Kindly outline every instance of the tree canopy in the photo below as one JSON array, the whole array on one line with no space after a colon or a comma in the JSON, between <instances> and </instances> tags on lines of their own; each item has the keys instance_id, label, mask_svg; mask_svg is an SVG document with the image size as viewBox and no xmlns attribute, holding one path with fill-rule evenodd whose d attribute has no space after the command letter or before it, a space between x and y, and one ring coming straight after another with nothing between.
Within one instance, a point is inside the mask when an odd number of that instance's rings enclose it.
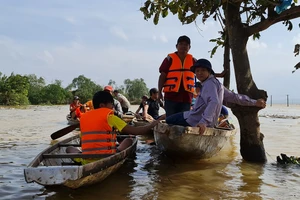
<instances>
[{"instance_id":1,"label":"tree canopy","mask_svg":"<svg viewBox=\"0 0 300 200\"><path fill-rule=\"evenodd\" d=\"M43 77L38 77L34 74L22 75L11 73L9 77L5 75L0 72L0 105L10 105L8 106L22 105L35 104L33 105L44 104L65 104L70 103L75 95L80 97L80 101L84 103L92 99L93 95L98 91L103 89L103 86L97 84L93 81L83 75L81 75L73 79L71 83L65 88L62 85L62 81L56 79L53 83L47 84L46 83ZM126 79L123 84L125 85L117 86L115 81L109 80L108 85L113 85L115 89L117 89L126 96L133 102L139 102L142 95L148 94L148 89L143 79L133 79L135 80Z\"/></svg>"},{"instance_id":2,"label":"tree canopy","mask_svg":"<svg viewBox=\"0 0 300 200\"><path fill-rule=\"evenodd\" d=\"M194 22L201 15L202 22L205 23L207 19L211 18L220 23L221 28L220 32L220 37L209 40L216 43L216 46L211 50L212 55L216 52L217 48L225 44L226 34L228 23L226 25L226 20L233 20L233 25L242 27L240 30L244 32L247 38L251 36L255 39L260 39L260 32L265 30L274 24L281 22L286 26L289 31L293 29L294 26L291 20L300 17L300 6L297 6L297 0L283 0L279 1L271 0L257 0L255 1L249 0L176 0L146 0L144 4L140 9L144 15L144 19L147 20L153 17L154 24L158 24L160 17L164 18L168 16L170 12L174 15L177 15L179 20L184 24L188 24ZM236 11L227 15L226 12L230 7L234 7ZM299 48L299 44L294 46ZM298 25L300 28L300 23Z\"/></svg>"}]
</instances>

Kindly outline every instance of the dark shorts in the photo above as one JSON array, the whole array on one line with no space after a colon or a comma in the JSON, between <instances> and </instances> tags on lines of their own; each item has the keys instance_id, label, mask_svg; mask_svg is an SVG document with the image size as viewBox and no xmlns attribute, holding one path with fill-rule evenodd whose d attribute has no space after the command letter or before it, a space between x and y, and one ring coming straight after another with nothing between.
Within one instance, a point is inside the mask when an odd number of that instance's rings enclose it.
<instances>
[{"instance_id":1,"label":"dark shorts","mask_svg":"<svg viewBox=\"0 0 300 200\"><path fill-rule=\"evenodd\" d=\"M190 126L186 121L184 118L183 113L184 112L179 112L181 113L177 113L170 116L166 118L166 123L169 124L175 125L186 126Z\"/></svg>"},{"instance_id":2,"label":"dark shorts","mask_svg":"<svg viewBox=\"0 0 300 200\"><path fill-rule=\"evenodd\" d=\"M187 111L191 109L191 104L189 103L180 102L176 102L168 100L165 100L165 108L164 108L166 112L166 117L173 115L173 114L182 112Z\"/></svg>"}]
</instances>

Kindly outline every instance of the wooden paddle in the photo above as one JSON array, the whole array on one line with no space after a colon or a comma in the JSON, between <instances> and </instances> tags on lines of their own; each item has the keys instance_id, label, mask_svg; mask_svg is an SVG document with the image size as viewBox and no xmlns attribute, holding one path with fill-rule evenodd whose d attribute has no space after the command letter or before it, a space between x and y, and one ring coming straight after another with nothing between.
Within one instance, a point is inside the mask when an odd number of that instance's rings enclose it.
<instances>
[{"instance_id":1,"label":"wooden paddle","mask_svg":"<svg viewBox=\"0 0 300 200\"><path fill-rule=\"evenodd\" d=\"M75 124L69 126L57 131L52 134L51 133L51 138L54 140L63 136L67 134L77 128L81 126L80 125L79 123Z\"/></svg>"}]
</instances>

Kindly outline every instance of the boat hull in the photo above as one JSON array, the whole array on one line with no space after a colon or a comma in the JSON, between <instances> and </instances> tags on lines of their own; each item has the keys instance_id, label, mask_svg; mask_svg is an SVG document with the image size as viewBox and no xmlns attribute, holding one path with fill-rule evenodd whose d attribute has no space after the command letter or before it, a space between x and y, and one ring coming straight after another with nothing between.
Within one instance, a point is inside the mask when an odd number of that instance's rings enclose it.
<instances>
[{"instance_id":1,"label":"boat hull","mask_svg":"<svg viewBox=\"0 0 300 200\"><path fill-rule=\"evenodd\" d=\"M101 182L111 174L118 170L126 160L130 156L135 152L137 143L137 139L138 138L134 137L134 141L132 145L123 151L115 154L90 163L85 165L78 165L70 158L47 158L53 154L56 155L66 155L65 151L67 147L72 144L79 145L80 140L78 135L62 141L48 148L38 155L29 165L24 171L25 180L29 183L31 182L35 182L41 185L49 187L54 186L65 186L73 189ZM44 158L46 154L48 157Z\"/></svg>"},{"instance_id":2,"label":"boat hull","mask_svg":"<svg viewBox=\"0 0 300 200\"><path fill-rule=\"evenodd\" d=\"M199 128L195 127L186 127L174 125L170 126L164 123L159 123L154 129L154 136L156 144L160 150L161 150L172 156L188 157L201 158L209 158L217 154L225 145L229 141L230 137L236 133L236 129L230 130L219 129L211 128L207 128L203 135L199 135Z\"/></svg>"}]
</instances>

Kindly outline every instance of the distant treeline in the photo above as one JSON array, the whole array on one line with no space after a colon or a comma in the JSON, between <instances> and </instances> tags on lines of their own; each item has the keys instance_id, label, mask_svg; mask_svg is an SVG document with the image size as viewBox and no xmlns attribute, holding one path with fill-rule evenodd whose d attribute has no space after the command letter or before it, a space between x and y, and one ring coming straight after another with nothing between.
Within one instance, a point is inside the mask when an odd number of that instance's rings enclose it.
<instances>
[{"instance_id":1,"label":"distant treeline","mask_svg":"<svg viewBox=\"0 0 300 200\"><path fill-rule=\"evenodd\" d=\"M65 104L70 103L75 95L80 97L80 101L84 103L92 99L94 93L98 91L103 89L103 86L96 83L83 75L81 75L74 79L66 88L62 87L62 80L56 80L50 84L46 84L44 78L35 76L34 74L27 75L23 75L11 73L9 77L0 72L0 105L7 105L11 106L20 105L26 105L31 104L35 105L44 104ZM112 85L114 89L118 89L120 93L123 93L130 101L135 103L138 102L143 95L148 94L148 89L144 80L141 78L132 80L128 79L124 80L124 85L118 86L117 88L115 81L111 80L109 81L108 85Z\"/></svg>"}]
</instances>

